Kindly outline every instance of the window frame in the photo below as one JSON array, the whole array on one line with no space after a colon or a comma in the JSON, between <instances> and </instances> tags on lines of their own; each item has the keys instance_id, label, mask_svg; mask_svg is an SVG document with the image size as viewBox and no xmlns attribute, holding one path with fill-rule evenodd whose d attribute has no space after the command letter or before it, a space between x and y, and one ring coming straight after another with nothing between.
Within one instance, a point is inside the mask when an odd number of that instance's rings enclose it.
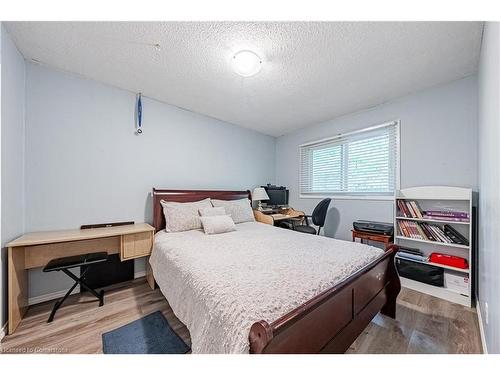
<instances>
[{"instance_id":1,"label":"window frame","mask_svg":"<svg viewBox=\"0 0 500 375\"><path fill-rule=\"evenodd\" d=\"M304 143L298 146L299 162L298 180L299 198L304 199L318 199L327 198L327 197L339 200L364 200L387 201L393 201L397 191L400 190L401 154L400 156L401 146L400 148L401 135L400 120L395 120L349 132L338 134L334 136ZM304 194L300 190L302 170L301 153L301 148L319 143L331 141L343 137L348 137L383 128L395 125L396 134L396 138L395 183L395 188L393 194L387 194L361 193L348 192L344 193Z\"/></svg>"}]
</instances>

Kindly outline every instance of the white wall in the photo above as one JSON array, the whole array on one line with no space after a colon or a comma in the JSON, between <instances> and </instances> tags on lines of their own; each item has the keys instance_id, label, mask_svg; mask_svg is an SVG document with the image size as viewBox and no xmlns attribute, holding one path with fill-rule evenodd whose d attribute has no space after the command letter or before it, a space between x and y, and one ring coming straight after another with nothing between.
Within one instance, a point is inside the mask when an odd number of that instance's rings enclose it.
<instances>
[{"instance_id":1,"label":"white wall","mask_svg":"<svg viewBox=\"0 0 500 375\"><path fill-rule=\"evenodd\" d=\"M25 90L25 63L23 58L12 41L9 34L2 24L1 29L1 116L1 254L1 281L0 285L2 306L1 312L0 327L5 323L7 316L7 251L4 245L24 232L24 116Z\"/></svg>"},{"instance_id":2,"label":"white wall","mask_svg":"<svg viewBox=\"0 0 500 375\"><path fill-rule=\"evenodd\" d=\"M74 228L86 223L132 220L152 222L152 208L150 194L152 187L178 188L249 189L274 179L275 141L272 137L143 97L143 123L144 133L141 137L134 134L135 95L136 94L27 62L26 109L26 231ZM65 278L30 271L30 297L63 289Z\"/></svg>"},{"instance_id":3,"label":"white wall","mask_svg":"<svg viewBox=\"0 0 500 375\"><path fill-rule=\"evenodd\" d=\"M276 182L290 188L290 206L311 213L319 199L301 199L298 192L299 170L299 145L304 143L386 122L390 120L401 120L401 188L423 185L447 185L477 188L477 128L477 76L471 76L463 79L405 96L370 109L331 120L278 138L276 146ZM393 201L334 200L330 206L325 227L325 234L336 238L349 240L353 221L361 219L392 222L393 210Z\"/></svg>"},{"instance_id":4,"label":"white wall","mask_svg":"<svg viewBox=\"0 0 500 375\"><path fill-rule=\"evenodd\" d=\"M479 301L486 342L489 353L500 353L500 296L499 292L500 280L500 230L500 153L499 148L500 138L500 25L496 22L486 22L484 30L480 60L478 85L479 115L479 230ZM485 320L488 309L488 321Z\"/></svg>"}]
</instances>

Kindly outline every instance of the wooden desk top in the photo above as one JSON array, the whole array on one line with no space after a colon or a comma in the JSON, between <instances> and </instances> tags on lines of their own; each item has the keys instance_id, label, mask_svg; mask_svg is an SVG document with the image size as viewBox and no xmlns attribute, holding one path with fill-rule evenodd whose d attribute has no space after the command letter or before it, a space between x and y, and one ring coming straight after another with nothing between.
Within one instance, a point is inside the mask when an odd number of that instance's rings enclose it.
<instances>
[{"instance_id":1,"label":"wooden desk top","mask_svg":"<svg viewBox=\"0 0 500 375\"><path fill-rule=\"evenodd\" d=\"M274 225L274 223L284 220L299 219L304 217L304 213L300 211L297 211L292 208L281 209L279 213L270 214L272 213L267 213L254 209L254 215L257 221L268 224Z\"/></svg>"},{"instance_id":2,"label":"wooden desk top","mask_svg":"<svg viewBox=\"0 0 500 375\"><path fill-rule=\"evenodd\" d=\"M89 229L76 229L53 231L33 232L24 234L24 235L8 243L6 246L11 247L30 246L44 244L64 242L83 240L116 236L145 232L155 230L152 226L146 223L139 223L137 224L127 225L112 227Z\"/></svg>"},{"instance_id":3,"label":"wooden desk top","mask_svg":"<svg viewBox=\"0 0 500 375\"><path fill-rule=\"evenodd\" d=\"M299 218L303 215L297 214L281 214L277 213L279 214L269 214L269 216L274 217L272 218L276 221L290 219L295 218Z\"/></svg>"}]
</instances>

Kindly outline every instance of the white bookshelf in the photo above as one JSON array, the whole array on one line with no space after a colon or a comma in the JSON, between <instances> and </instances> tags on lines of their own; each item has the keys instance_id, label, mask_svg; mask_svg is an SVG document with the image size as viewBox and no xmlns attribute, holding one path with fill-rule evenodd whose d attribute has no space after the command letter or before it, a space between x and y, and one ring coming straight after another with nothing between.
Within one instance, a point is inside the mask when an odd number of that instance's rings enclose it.
<instances>
[{"instance_id":1,"label":"white bookshelf","mask_svg":"<svg viewBox=\"0 0 500 375\"><path fill-rule=\"evenodd\" d=\"M419 239L411 238L399 235L398 235L394 238L402 240L410 240L416 242L418 242L435 246L439 246L448 247L454 248L469 249L470 246L463 245L457 244L446 243L433 241Z\"/></svg>"},{"instance_id":2,"label":"white bookshelf","mask_svg":"<svg viewBox=\"0 0 500 375\"><path fill-rule=\"evenodd\" d=\"M472 296L473 270L473 219L472 210L473 202L471 189L445 186L423 186L403 189L396 192L394 208L394 227L395 233L394 240L396 244L420 249L427 256L434 252L458 256L467 259L470 269L462 269L429 262L424 263L442 268L447 272L451 272L469 277L468 294L462 294L445 286L438 287L402 277L401 282L402 286L457 303L471 308L473 300ZM413 221L419 223L428 223L442 226L446 224L451 226L469 240L469 246L459 244L447 243L407 237L400 231L398 222L402 220ZM406 217L401 213L397 204L397 200L406 200L415 201L422 211L435 210L451 210L469 213L469 222L460 221Z\"/></svg>"}]
</instances>

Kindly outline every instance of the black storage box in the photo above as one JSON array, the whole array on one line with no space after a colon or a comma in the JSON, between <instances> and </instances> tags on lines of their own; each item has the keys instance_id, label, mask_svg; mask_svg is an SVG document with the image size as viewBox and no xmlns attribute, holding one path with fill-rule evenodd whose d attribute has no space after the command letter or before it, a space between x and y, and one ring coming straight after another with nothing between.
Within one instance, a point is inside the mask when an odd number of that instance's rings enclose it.
<instances>
[{"instance_id":1,"label":"black storage box","mask_svg":"<svg viewBox=\"0 0 500 375\"><path fill-rule=\"evenodd\" d=\"M444 286L444 269L442 268L417 262L396 257L395 259L398 272L400 276L435 286L442 287Z\"/></svg>"},{"instance_id":2,"label":"black storage box","mask_svg":"<svg viewBox=\"0 0 500 375\"><path fill-rule=\"evenodd\" d=\"M122 262L121 262L118 254L113 254L108 256L107 262L100 263L92 265L85 276L85 280L91 288L98 288L134 279L134 259ZM85 270L87 266L81 266L81 273Z\"/></svg>"}]
</instances>

